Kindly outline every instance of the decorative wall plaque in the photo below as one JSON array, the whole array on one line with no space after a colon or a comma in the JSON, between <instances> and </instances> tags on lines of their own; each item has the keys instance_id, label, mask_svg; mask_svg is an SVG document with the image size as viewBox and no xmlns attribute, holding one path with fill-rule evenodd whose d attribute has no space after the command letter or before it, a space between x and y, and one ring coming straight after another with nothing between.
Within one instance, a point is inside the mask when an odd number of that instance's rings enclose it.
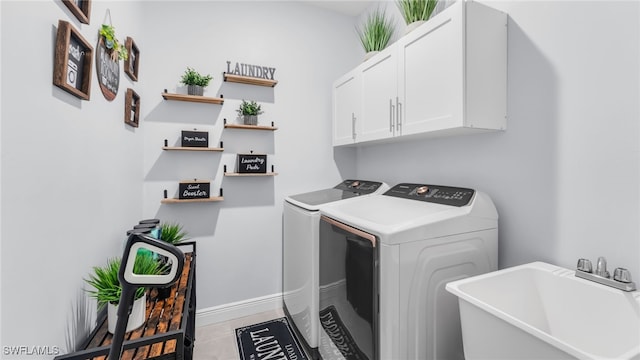
<instances>
[{"instance_id":1,"label":"decorative wall plaque","mask_svg":"<svg viewBox=\"0 0 640 360\"><path fill-rule=\"evenodd\" d=\"M90 100L92 61L93 48L68 21L59 20L56 39L53 80L53 84L81 99L86 100Z\"/></svg>"}]
</instances>

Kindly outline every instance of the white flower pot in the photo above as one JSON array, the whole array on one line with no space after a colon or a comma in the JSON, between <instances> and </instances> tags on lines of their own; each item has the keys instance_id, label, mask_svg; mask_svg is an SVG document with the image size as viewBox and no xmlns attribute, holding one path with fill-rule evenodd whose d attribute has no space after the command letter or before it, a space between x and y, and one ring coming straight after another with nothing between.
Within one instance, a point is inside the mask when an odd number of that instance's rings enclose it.
<instances>
[{"instance_id":1,"label":"white flower pot","mask_svg":"<svg viewBox=\"0 0 640 360\"><path fill-rule=\"evenodd\" d=\"M407 34L415 29L426 22L421 20L420 21L416 21L409 24L407 26L405 30L405 34Z\"/></svg>"},{"instance_id":2,"label":"white flower pot","mask_svg":"<svg viewBox=\"0 0 640 360\"><path fill-rule=\"evenodd\" d=\"M138 328L143 325L146 319L146 292L142 297L134 301L133 307L127 323L126 332L129 332ZM109 302L107 312L108 310L108 331L113 334L114 333L117 321L117 309L118 305L114 305Z\"/></svg>"},{"instance_id":3,"label":"white flower pot","mask_svg":"<svg viewBox=\"0 0 640 360\"><path fill-rule=\"evenodd\" d=\"M243 116L244 124L247 125L257 125L258 120L258 116L256 115L245 115Z\"/></svg>"},{"instance_id":4,"label":"white flower pot","mask_svg":"<svg viewBox=\"0 0 640 360\"><path fill-rule=\"evenodd\" d=\"M367 61L368 60L372 57L379 53L379 51L370 51L365 54L363 62Z\"/></svg>"}]
</instances>

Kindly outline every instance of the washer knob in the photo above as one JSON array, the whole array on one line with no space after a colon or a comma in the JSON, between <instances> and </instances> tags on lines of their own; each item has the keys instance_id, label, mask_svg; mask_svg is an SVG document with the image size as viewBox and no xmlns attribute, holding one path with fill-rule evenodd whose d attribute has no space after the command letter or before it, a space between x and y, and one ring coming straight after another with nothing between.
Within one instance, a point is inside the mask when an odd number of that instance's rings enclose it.
<instances>
[{"instance_id":1,"label":"washer knob","mask_svg":"<svg viewBox=\"0 0 640 360\"><path fill-rule=\"evenodd\" d=\"M416 189L416 193L419 195L423 195L427 193L429 189L428 186L421 186Z\"/></svg>"},{"instance_id":2,"label":"washer knob","mask_svg":"<svg viewBox=\"0 0 640 360\"><path fill-rule=\"evenodd\" d=\"M351 187L358 187L360 184L360 182L358 181L354 181L351 183Z\"/></svg>"}]
</instances>

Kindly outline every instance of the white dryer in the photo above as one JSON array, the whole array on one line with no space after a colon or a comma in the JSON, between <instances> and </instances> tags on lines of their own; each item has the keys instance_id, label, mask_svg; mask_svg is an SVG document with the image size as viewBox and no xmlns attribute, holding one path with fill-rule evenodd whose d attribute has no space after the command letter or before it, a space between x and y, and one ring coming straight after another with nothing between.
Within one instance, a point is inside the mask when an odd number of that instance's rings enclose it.
<instances>
[{"instance_id":1,"label":"white dryer","mask_svg":"<svg viewBox=\"0 0 640 360\"><path fill-rule=\"evenodd\" d=\"M298 338L309 354L314 358L319 358L317 349L319 324L317 320L318 304L318 227L320 219L319 209L326 204L338 202L346 199L382 193L390 188L382 182L363 180L346 180L332 188L286 197L283 207L283 290L284 310Z\"/></svg>"},{"instance_id":2,"label":"white dryer","mask_svg":"<svg viewBox=\"0 0 640 360\"><path fill-rule=\"evenodd\" d=\"M318 317L321 324L319 350L322 359L378 359L464 359L457 298L445 290L446 282L497 270L498 226L498 214L491 200L486 194L465 188L406 183L397 185L385 193L328 204L321 208L319 255L319 304Z\"/></svg>"}]
</instances>

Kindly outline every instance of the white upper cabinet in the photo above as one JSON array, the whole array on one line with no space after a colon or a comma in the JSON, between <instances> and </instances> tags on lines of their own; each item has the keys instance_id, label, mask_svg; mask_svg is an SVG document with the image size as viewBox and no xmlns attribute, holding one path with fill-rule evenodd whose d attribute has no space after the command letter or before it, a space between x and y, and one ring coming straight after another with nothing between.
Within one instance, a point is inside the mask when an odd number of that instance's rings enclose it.
<instances>
[{"instance_id":1,"label":"white upper cabinet","mask_svg":"<svg viewBox=\"0 0 640 360\"><path fill-rule=\"evenodd\" d=\"M358 126L352 127L354 134L352 144L374 141L417 137L458 135L506 129L507 21L506 14L476 2L457 1L434 17L352 71L354 81L360 83L361 99ZM334 85L334 112L337 104L343 101ZM334 126L343 127L342 120L334 117ZM345 145L338 142L334 140L334 145Z\"/></svg>"},{"instance_id":2,"label":"white upper cabinet","mask_svg":"<svg viewBox=\"0 0 640 360\"><path fill-rule=\"evenodd\" d=\"M352 71L334 82L333 89L333 145L336 146L350 144L354 144L356 140L356 132L357 120L362 116L361 85L359 75L356 71Z\"/></svg>"},{"instance_id":3,"label":"white upper cabinet","mask_svg":"<svg viewBox=\"0 0 640 360\"><path fill-rule=\"evenodd\" d=\"M394 135L395 131L395 121L397 114L396 108L397 94L397 78L396 74L397 64L397 53L394 46L390 46L382 51L373 59L364 63L360 68L360 72L362 87L362 117L360 123L360 131L357 135L356 140L358 142L375 140L387 138Z\"/></svg>"}]
</instances>

